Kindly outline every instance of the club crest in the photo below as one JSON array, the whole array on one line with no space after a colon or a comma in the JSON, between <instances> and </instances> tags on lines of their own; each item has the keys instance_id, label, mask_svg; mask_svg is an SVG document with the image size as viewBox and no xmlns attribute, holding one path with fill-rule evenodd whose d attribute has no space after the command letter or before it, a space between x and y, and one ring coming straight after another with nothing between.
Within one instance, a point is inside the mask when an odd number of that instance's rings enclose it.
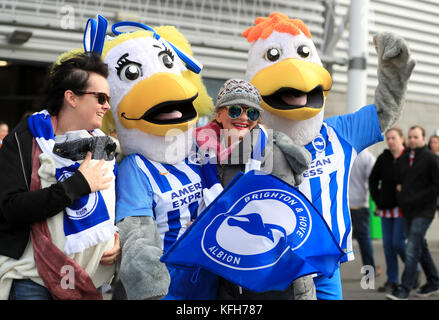
<instances>
[{"instance_id":1,"label":"club crest","mask_svg":"<svg viewBox=\"0 0 439 320\"><path fill-rule=\"evenodd\" d=\"M78 220L83 219L89 216L96 209L98 202L99 197L97 191L84 196L76 200L69 206L65 208L65 213L71 218L69 219ZM63 181L65 180L75 173L70 171L65 171L58 177L59 181Z\"/></svg>"},{"instance_id":2,"label":"club crest","mask_svg":"<svg viewBox=\"0 0 439 320\"><path fill-rule=\"evenodd\" d=\"M300 198L293 194L283 190L271 189L267 189L249 193L243 196L233 204L228 212L218 214L206 228L201 241L201 246L205 255L220 264L235 269L248 270L265 268L273 265L289 250L296 250L306 241L311 231L312 223L310 212Z\"/></svg>"},{"instance_id":3,"label":"club crest","mask_svg":"<svg viewBox=\"0 0 439 320\"><path fill-rule=\"evenodd\" d=\"M324 151L326 147L326 142L322 135L320 133L312 142L312 144L315 150L320 153Z\"/></svg>"}]
</instances>

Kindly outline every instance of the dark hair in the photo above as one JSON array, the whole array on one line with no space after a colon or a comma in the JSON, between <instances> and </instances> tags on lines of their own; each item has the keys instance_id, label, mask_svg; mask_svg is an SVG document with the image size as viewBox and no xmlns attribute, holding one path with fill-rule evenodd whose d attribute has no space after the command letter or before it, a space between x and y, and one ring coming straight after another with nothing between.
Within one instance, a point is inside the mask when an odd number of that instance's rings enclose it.
<instances>
[{"instance_id":1,"label":"dark hair","mask_svg":"<svg viewBox=\"0 0 439 320\"><path fill-rule=\"evenodd\" d=\"M433 134L429 139L428 144L428 148L431 149L431 145L430 147L431 141L435 138L437 138L439 141L439 136L435 134Z\"/></svg>"},{"instance_id":2,"label":"dark hair","mask_svg":"<svg viewBox=\"0 0 439 320\"><path fill-rule=\"evenodd\" d=\"M420 129L422 133L422 136L425 137L426 137L426 133L424 128L418 125L415 125L411 127L410 126L409 131L416 129Z\"/></svg>"},{"instance_id":3,"label":"dark hair","mask_svg":"<svg viewBox=\"0 0 439 320\"><path fill-rule=\"evenodd\" d=\"M107 78L108 76L108 66L104 63L99 55L90 51L89 53L79 53L71 57L66 58L54 64L50 71L43 101L43 107L46 108L51 115L57 115L62 107L65 91L70 90L77 94L81 91L85 90L87 86L90 73L95 73Z\"/></svg>"}]
</instances>

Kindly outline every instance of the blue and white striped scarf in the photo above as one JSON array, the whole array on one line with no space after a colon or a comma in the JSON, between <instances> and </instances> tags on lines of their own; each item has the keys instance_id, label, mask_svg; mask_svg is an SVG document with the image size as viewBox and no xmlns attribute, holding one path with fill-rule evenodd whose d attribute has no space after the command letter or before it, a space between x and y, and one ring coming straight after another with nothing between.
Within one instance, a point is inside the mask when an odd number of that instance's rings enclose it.
<instances>
[{"instance_id":1,"label":"blue and white striped scarf","mask_svg":"<svg viewBox=\"0 0 439 320\"><path fill-rule=\"evenodd\" d=\"M64 252L68 255L72 253L81 252L99 243L107 241L112 237L117 230L114 224L110 219L109 213L107 209L106 201L114 201L114 199L105 199L99 191L81 197L73 202L73 204L65 208L63 220L64 232L66 239L64 248ZM63 181L73 175L78 168L80 163L59 156L53 153L53 149L55 145L55 139L50 116L47 110L35 113L28 118L29 127L31 132L43 153L48 155L54 160L55 166L55 170L54 175L57 181ZM93 136L103 136L105 135L99 128L92 131ZM114 169L114 158L112 166Z\"/></svg>"}]
</instances>

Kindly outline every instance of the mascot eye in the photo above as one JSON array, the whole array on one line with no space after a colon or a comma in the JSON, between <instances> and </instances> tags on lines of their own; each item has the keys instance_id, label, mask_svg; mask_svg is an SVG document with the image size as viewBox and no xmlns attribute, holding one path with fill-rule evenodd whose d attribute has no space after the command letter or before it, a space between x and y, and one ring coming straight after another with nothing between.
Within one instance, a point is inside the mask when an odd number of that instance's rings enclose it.
<instances>
[{"instance_id":1,"label":"mascot eye","mask_svg":"<svg viewBox=\"0 0 439 320\"><path fill-rule=\"evenodd\" d=\"M128 80L133 81L140 77L142 74L141 69L139 65L135 63L133 63L125 66L121 71L121 72L120 76L122 80Z\"/></svg>"},{"instance_id":2,"label":"mascot eye","mask_svg":"<svg viewBox=\"0 0 439 320\"><path fill-rule=\"evenodd\" d=\"M165 46L164 50L163 50L158 53L159 59L166 68L170 69L173 67L174 63L174 56L171 50Z\"/></svg>"},{"instance_id":3,"label":"mascot eye","mask_svg":"<svg viewBox=\"0 0 439 320\"><path fill-rule=\"evenodd\" d=\"M117 74L121 80L126 81L133 81L137 79L142 76L142 73L141 64L127 59L128 53L122 56L117 62L117 64L116 68Z\"/></svg>"},{"instance_id":4,"label":"mascot eye","mask_svg":"<svg viewBox=\"0 0 439 320\"><path fill-rule=\"evenodd\" d=\"M166 54L163 54L161 59L164 66L170 69L173 67L173 60L170 55Z\"/></svg>"},{"instance_id":5,"label":"mascot eye","mask_svg":"<svg viewBox=\"0 0 439 320\"><path fill-rule=\"evenodd\" d=\"M271 48L269 49L268 49L265 55L265 58L268 60L273 62L278 60L279 59L281 54L279 49L275 48Z\"/></svg>"},{"instance_id":6,"label":"mascot eye","mask_svg":"<svg viewBox=\"0 0 439 320\"><path fill-rule=\"evenodd\" d=\"M309 47L305 45L302 45L297 48L297 52L302 58L306 58L310 56L311 52L310 48Z\"/></svg>"}]
</instances>

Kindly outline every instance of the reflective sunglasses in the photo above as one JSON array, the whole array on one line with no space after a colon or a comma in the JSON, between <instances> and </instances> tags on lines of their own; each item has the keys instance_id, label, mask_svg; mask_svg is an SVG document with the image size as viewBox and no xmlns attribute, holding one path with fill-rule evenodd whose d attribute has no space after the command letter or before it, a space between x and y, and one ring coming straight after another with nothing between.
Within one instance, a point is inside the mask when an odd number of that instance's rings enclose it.
<instances>
[{"instance_id":1,"label":"reflective sunglasses","mask_svg":"<svg viewBox=\"0 0 439 320\"><path fill-rule=\"evenodd\" d=\"M249 120L252 121L256 121L259 119L260 115L260 111L255 108L251 108L244 107L237 105L227 106L228 115L233 119L235 119L239 117L242 113L244 109L246 113Z\"/></svg>"},{"instance_id":2,"label":"reflective sunglasses","mask_svg":"<svg viewBox=\"0 0 439 320\"><path fill-rule=\"evenodd\" d=\"M78 93L83 94L94 94L97 99L99 104L104 105L106 101L109 105L110 104L110 100L111 98L105 93L101 92L83 91L78 91Z\"/></svg>"}]
</instances>

